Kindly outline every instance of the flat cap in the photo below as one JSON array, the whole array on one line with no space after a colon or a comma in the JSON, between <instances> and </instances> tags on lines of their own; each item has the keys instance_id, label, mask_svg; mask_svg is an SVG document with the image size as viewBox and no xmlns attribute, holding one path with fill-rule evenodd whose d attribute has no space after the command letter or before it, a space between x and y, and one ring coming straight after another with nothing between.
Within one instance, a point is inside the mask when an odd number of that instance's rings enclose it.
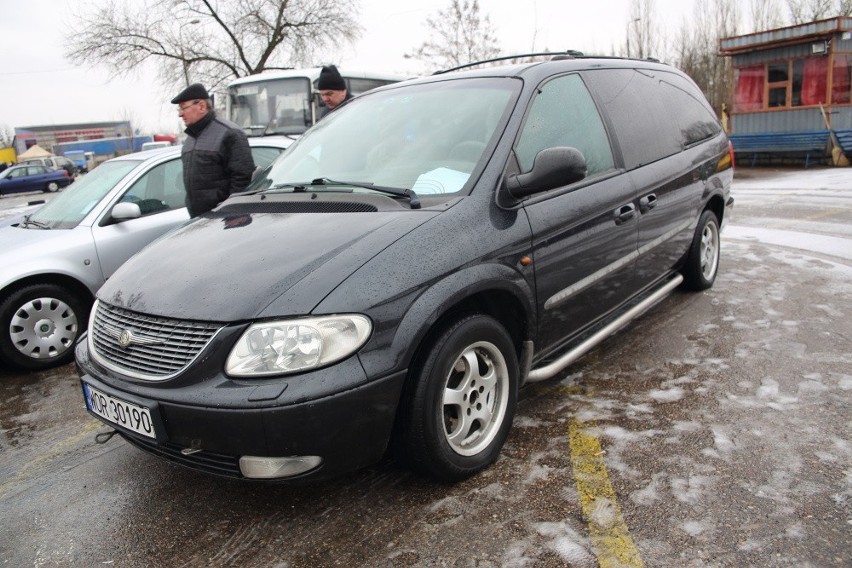
<instances>
[{"instance_id":1,"label":"flat cap","mask_svg":"<svg viewBox=\"0 0 852 568\"><path fill-rule=\"evenodd\" d=\"M172 105L187 101L194 100L205 100L210 98L204 86L199 83L195 83L190 85L171 100Z\"/></svg>"}]
</instances>

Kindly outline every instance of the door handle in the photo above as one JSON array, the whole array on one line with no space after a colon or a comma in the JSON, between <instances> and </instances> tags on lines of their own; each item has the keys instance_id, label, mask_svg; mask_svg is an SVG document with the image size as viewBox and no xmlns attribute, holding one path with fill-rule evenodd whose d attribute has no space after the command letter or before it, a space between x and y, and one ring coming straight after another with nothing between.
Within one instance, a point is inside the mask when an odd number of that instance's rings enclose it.
<instances>
[{"instance_id":1,"label":"door handle","mask_svg":"<svg viewBox=\"0 0 852 568\"><path fill-rule=\"evenodd\" d=\"M640 199L640 212L644 214L655 207L657 203L657 196L654 194L650 194L645 196Z\"/></svg>"},{"instance_id":2,"label":"door handle","mask_svg":"<svg viewBox=\"0 0 852 568\"><path fill-rule=\"evenodd\" d=\"M622 206L615 210L614 213L615 221L616 225L620 225L632 219L636 214L636 207L631 203Z\"/></svg>"}]
</instances>

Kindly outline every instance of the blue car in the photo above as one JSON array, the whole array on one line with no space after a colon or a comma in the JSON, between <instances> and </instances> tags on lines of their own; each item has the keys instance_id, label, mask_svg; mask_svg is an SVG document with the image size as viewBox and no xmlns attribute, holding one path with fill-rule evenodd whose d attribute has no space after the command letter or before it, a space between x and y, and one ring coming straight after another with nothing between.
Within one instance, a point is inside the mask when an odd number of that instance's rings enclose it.
<instances>
[{"instance_id":1,"label":"blue car","mask_svg":"<svg viewBox=\"0 0 852 568\"><path fill-rule=\"evenodd\" d=\"M54 192L69 185L72 181L65 169L53 170L43 165L17 165L0 172L0 195L15 193L35 191Z\"/></svg>"}]
</instances>

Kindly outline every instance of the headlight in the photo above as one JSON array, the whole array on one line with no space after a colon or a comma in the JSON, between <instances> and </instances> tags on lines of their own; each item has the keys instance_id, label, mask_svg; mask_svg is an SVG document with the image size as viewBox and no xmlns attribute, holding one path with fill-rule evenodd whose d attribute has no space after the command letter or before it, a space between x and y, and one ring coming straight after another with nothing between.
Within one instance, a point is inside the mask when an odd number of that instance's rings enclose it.
<instances>
[{"instance_id":1,"label":"headlight","mask_svg":"<svg viewBox=\"0 0 852 568\"><path fill-rule=\"evenodd\" d=\"M303 371L329 364L347 357L355 352L366 342L371 332L371 321L362 315L335 315L252 324L238 340L227 359L225 371L229 376L250 377L285 374Z\"/></svg>"}]
</instances>

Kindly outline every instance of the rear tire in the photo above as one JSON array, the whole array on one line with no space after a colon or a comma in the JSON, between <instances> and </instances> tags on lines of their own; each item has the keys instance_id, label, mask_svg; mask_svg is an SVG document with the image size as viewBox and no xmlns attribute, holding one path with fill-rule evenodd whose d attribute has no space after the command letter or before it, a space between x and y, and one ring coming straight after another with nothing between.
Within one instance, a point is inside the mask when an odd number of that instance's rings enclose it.
<instances>
[{"instance_id":1,"label":"rear tire","mask_svg":"<svg viewBox=\"0 0 852 568\"><path fill-rule=\"evenodd\" d=\"M60 185L56 182L50 182L46 185L45 192L50 192L52 193L58 191Z\"/></svg>"},{"instance_id":2,"label":"rear tire","mask_svg":"<svg viewBox=\"0 0 852 568\"><path fill-rule=\"evenodd\" d=\"M510 337L504 328L493 318L482 315L471 315L459 319L446 326L432 343L419 364L413 367L412 383L403 402L399 446L407 465L417 473L445 482L459 481L477 473L495 462L510 430L516 407L519 371L516 353Z\"/></svg>"},{"instance_id":3,"label":"rear tire","mask_svg":"<svg viewBox=\"0 0 852 568\"><path fill-rule=\"evenodd\" d=\"M50 284L36 284L16 290L0 304L0 354L4 360L21 369L33 371L40 370L66 363L72 359L76 342L85 327L88 314L85 303L63 287Z\"/></svg>"},{"instance_id":4,"label":"rear tire","mask_svg":"<svg viewBox=\"0 0 852 568\"><path fill-rule=\"evenodd\" d=\"M713 286L718 270L720 255L720 241L719 222L715 213L710 210L705 210L700 217L693 240L690 247L685 265L682 271L684 278L684 286L689 289L698 291L708 289Z\"/></svg>"}]
</instances>

